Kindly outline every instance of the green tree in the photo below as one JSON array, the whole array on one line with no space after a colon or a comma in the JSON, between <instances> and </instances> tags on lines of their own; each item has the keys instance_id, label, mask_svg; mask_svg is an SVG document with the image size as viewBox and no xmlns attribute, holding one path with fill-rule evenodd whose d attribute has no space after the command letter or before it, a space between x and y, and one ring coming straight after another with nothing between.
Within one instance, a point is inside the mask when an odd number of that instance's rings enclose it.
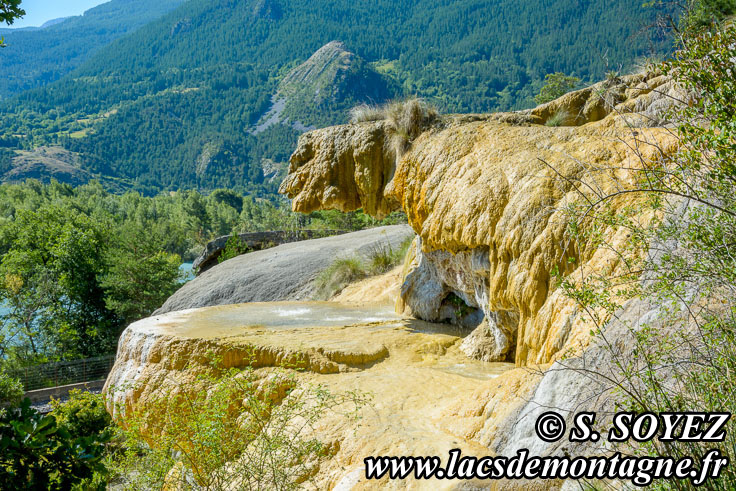
<instances>
[{"instance_id":1,"label":"green tree","mask_svg":"<svg viewBox=\"0 0 736 491\"><path fill-rule=\"evenodd\" d=\"M13 23L14 20L25 15L25 11L20 8L21 0L0 0L0 22L4 22L9 25ZM4 38L0 38L0 47L5 47Z\"/></svg>"},{"instance_id":2,"label":"green tree","mask_svg":"<svg viewBox=\"0 0 736 491\"><path fill-rule=\"evenodd\" d=\"M535 101L539 104L543 104L554 100L569 92L577 87L581 81L578 77L567 75L561 72L559 72L545 75L545 82L539 93L535 98Z\"/></svg>"},{"instance_id":3,"label":"green tree","mask_svg":"<svg viewBox=\"0 0 736 491\"><path fill-rule=\"evenodd\" d=\"M52 399L51 403L58 426L65 429L72 438L95 436L100 436L110 428L112 420L106 408L103 395L75 389L69 392L68 400L62 402L56 399Z\"/></svg>"},{"instance_id":4,"label":"green tree","mask_svg":"<svg viewBox=\"0 0 736 491\"><path fill-rule=\"evenodd\" d=\"M218 264L248 252L248 247L240 241L239 235L232 235L227 241L224 248L221 253L217 258Z\"/></svg>"},{"instance_id":5,"label":"green tree","mask_svg":"<svg viewBox=\"0 0 736 491\"><path fill-rule=\"evenodd\" d=\"M159 235L153 225L126 224L117 230L116 234L119 238L119 243L112 245L106 256L107 268L101 276L101 285L105 291L105 303L108 309L117 314L123 326L148 316L166 300L179 286L181 257L167 252L161 247L165 239Z\"/></svg>"},{"instance_id":6,"label":"green tree","mask_svg":"<svg viewBox=\"0 0 736 491\"><path fill-rule=\"evenodd\" d=\"M25 15L25 11L20 8L21 0L0 0L0 21L9 24L13 24L14 20Z\"/></svg>"},{"instance_id":7,"label":"green tree","mask_svg":"<svg viewBox=\"0 0 736 491\"><path fill-rule=\"evenodd\" d=\"M0 262L0 298L6 302L8 310L0 316L7 329L22 342L20 346L25 352L15 350L28 359L45 354L59 358L68 358L92 356L110 352L116 344L118 320L105 306L104 291L97 275L105 269L105 251L104 228L98 223L73 209L56 206L46 206L34 211L21 210L6 231L12 240L10 247Z\"/></svg>"},{"instance_id":8,"label":"green tree","mask_svg":"<svg viewBox=\"0 0 736 491\"><path fill-rule=\"evenodd\" d=\"M6 406L17 406L22 400L24 393L23 387L20 381L9 376L5 372L0 370L0 415L5 411Z\"/></svg>"}]
</instances>

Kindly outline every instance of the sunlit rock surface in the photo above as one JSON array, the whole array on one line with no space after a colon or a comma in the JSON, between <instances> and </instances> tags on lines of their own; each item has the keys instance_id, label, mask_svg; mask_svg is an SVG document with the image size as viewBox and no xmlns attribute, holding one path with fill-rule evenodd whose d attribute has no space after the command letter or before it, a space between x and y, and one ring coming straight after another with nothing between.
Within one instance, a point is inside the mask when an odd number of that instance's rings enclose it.
<instances>
[{"instance_id":1,"label":"sunlit rock surface","mask_svg":"<svg viewBox=\"0 0 736 491\"><path fill-rule=\"evenodd\" d=\"M375 401L363 410L359 428L332 413L320 423L318 437L325 443L335 443L339 449L335 456L322 463L316 480L322 490L337 485L369 490L375 483L363 483L363 458L372 455L445 455L453 448L461 448L467 455L485 455L488 449L472 440L455 436L454 421L442 417L443 413L451 411L459 398L493 382L497 376L512 368L510 364L471 361L458 349L462 333L456 328L401 317L389 306L357 307L331 302L308 303L286 302L214 307L166 314L143 320L130 326L121 339L115 365L105 387L111 410L114 401L125 407L144 404L165 389L194 380L198 364L208 364L210 354L221 356L225 367L240 367L250 363L259 370L301 363L305 370L297 374L299 381L323 384L336 393L355 389L372 393ZM450 483L436 482L411 484L431 490L449 488ZM408 483L394 482L394 488L404 488Z\"/></svg>"},{"instance_id":2,"label":"sunlit rock surface","mask_svg":"<svg viewBox=\"0 0 736 491\"><path fill-rule=\"evenodd\" d=\"M454 447L467 455L512 454L523 446L538 455L584 455L594 449L540 441L534 434L534 420L541 410L556 409L570 421L576 411L610 409L606 386L594 373L608 373L613 362L608 348L590 338L590 327L575 304L556 288L554 270L570 279L592 272L617 273L621 258L607 249L568 236L566 207L580 196L579 189L625 190L634 185L635 169L671 151L673 144L663 116L678 88L659 74L642 74L603 82L529 111L488 115L451 116L419 137L398 161L388 149L385 123L379 121L322 129L302 136L281 190L293 199L294 210L305 212L326 208L349 210L360 208L378 216L403 208L417 237L401 270L349 286L337 297L342 303L289 303L230 305L158 315L131 325L121 338L117 360L106 387L109 399L128 406L143 404L166 387L191 381L209 352L221 355L227 367L245 366L247 352L259 371L302 363L299 380L324 384L337 391L355 389L374 393L374 405L365 410L359 427L327 415L319 425L318 437L339 450L321 465L316 477L320 489L374 489L376 484L363 481L363 458L370 455L445 455ZM626 356L632 327L657 319L657 307L632 300L618 318L628 322L607 325L606 338ZM418 482L410 480L380 484L398 489L487 489L490 483ZM563 482L498 482L498 489L559 489ZM616 247L630 240L625 228L600 229L600 237ZM637 202L635 195L623 195L610 203L615 211ZM254 284L239 283L237 288L269 289L274 285L264 276ZM429 323L417 319L465 324L457 327ZM486 362L479 360L509 360L517 364ZM546 126L553 118L563 126ZM389 304L396 296L396 314Z\"/></svg>"},{"instance_id":3,"label":"sunlit rock surface","mask_svg":"<svg viewBox=\"0 0 736 491\"><path fill-rule=\"evenodd\" d=\"M414 235L412 229L406 225L395 225L364 230L341 235L287 244L238 256L213 267L186 284L176 292L157 310L156 314L203 307L253 302L308 300L312 298L315 292L314 282L320 272L329 267L336 259L356 256L366 260L371 252L380 247L399 249L402 243Z\"/></svg>"}]
</instances>

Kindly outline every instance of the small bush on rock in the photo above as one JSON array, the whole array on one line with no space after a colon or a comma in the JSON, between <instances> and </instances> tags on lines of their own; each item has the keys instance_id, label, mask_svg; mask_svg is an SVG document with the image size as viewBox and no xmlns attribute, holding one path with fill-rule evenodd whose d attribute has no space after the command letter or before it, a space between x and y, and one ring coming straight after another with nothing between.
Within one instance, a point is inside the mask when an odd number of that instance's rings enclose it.
<instances>
[{"instance_id":1,"label":"small bush on rock","mask_svg":"<svg viewBox=\"0 0 736 491\"><path fill-rule=\"evenodd\" d=\"M65 429L74 437L98 435L107 430L111 423L111 419L106 409L103 395L75 389L69 392L69 399L63 402L52 398L51 405L59 426Z\"/></svg>"},{"instance_id":2,"label":"small bush on rock","mask_svg":"<svg viewBox=\"0 0 736 491\"><path fill-rule=\"evenodd\" d=\"M436 108L419 98L391 102L383 106L371 106L363 104L352 109L350 113L351 117L351 123L356 123L368 121L388 121L389 138L387 142L390 150L398 159L406 152L413 141L422 133L440 121L440 115Z\"/></svg>"},{"instance_id":3,"label":"small bush on rock","mask_svg":"<svg viewBox=\"0 0 736 491\"><path fill-rule=\"evenodd\" d=\"M154 400L125 414L120 436L126 443L126 450L111 457L107 463L113 474L113 484L129 489L196 489L223 490L227 489L280 490L296 489L310 479L318 469L319 461L333 451L314 435L313 428L316 422L330 412L349 418L358 418L358 412L367 402L367 396L356 393L333 394L323 387L300 384L296 378L296 371L284 369L262 373L251 368L222 370L220 362L212 362L211 369L201 373L196 379L164 391ZM301 365L296 360L295 369Z\"/></svg>"}]
</instances>

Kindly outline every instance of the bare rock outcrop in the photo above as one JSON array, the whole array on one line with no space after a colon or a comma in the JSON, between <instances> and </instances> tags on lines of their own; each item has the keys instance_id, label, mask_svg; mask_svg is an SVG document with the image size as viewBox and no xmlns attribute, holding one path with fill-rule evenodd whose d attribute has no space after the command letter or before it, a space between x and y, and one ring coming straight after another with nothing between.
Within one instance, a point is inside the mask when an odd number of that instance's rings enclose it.
<instances>
[{"instance_id":1,"label":"bare rock outcrop","mask_svg":"<svg viewBox=\"0 0 736 491\"><path fill-rule=\"evenodd\" d=\"M351 211L361 208L371 215L382 216L399 209L398 203L383 191L392 179L395 168L395 158L387 151L386 125L383 121L356 125L339 126L308 133L300 137L298 147L291 157L288 177L281 185L280 192L292 198L292 206L295 211L307 213L322 209L336 209L344 211ZM305 188L314 191L304 193Z\"/></svg>"},{"instance_id":2,"label":"bare rock outcrop","mask_svg":"<svg viewBox=\"0 0 736 491\"><path fill-rule=\"evenodd\" d=\"M676 87L657 74L643 74L605 82L528 111L490 115L449 116L420 134L398 159L390 140L396 130L383 120L323 129L302 135L281 190L291 198L295 210L306 212L324 208L363 209L377 217L402 208L412 226L393 229L398 237L416 236L401 273L397 313L377 305L359 307L334 303L255 303L179 311L184 307L254 300L253 292L265 293L273 301L288 288L292 299L309 291L310 264L318 258L325 265L348 247L335 244L350 239L352 248L366 247L375 231L286 245L236 258L212 269L186 287L157 314L129 327L122 336L115 365L105 388L110 408L145 407L159 393L193 384L209 353L219 356L227 367L251 366L265 377L277 367L298 367L295 376L299 383L320 383L336 391L355 390L376 393L376 404L364 413L360 425L327 416L316 427L319 439L336 452L321 462L315 478L321 489L372 489L376 483L364 481L363 458L372 455L446 455L451 448L460 448L464 455L512 455L522 446L538 456L591 453L592 449L542 441L534 434L534 421L539 412L552 407L569 419L579 410L607 410L609 385L594 372L611 372L615 356L627 356L632 328L657 321L659 306L633 299L605 328L607 346L590 337L590 326L575 304L557 288L557 274L571 280L591 272L617 273L622 257L594 241L568 235L568 206L585 195L628 190L635 186L636 170L673 150L675 141L662 125ZM388 483L398 488L434 489L456 485L483 488L489 483L413 482ZM597 235L615 248L630 239L624 227L602 227ZM500 489L558 489L563 482L515 482L494 483ZM636 194L622 194L609 202L613 211L637 204ZM346 297L363 299L374 296L358 287ZM646 210L637 217L645 222L654 214ZM457 327L426 322L451 320ZM383 278L375 286L389 291ZM544 125L552 118L563 126Z\"/></svg>"},{"instance_id":3,"label":"bare rock outcrop","mask_svg":"<svg viewBox=\"0 0 736 491\"><path fill-rule=\"evenodd\" d=\"M404 224L364 230L336 236L290 243L241 255L214 266L186 284L171 296L154 314L158 314L203 307L251 302L261 302L303 300L310 300L315 292L314 281L319 273L331 265L336 258L353 256L366 257L376 247L388 245L396 251L402 243L413 236L413 230Z\"/></svg>"},{"instance_id":4,"label":"bare rock outcrop","mask_svg":"<svg viewBox=\"0 0 736 491\"><path fill-rule=\"evenodd\" d=\"M198 377L209 365L213 356L226 368L253 366L256 376L266 378L278 372L277 367L301 368L294 372L293 383L303 387L316 383L335 394L356 391L375 394L375 402L362 409L359 425L339 411L327 411L315 425L316 439L335 451L319 462L318 472L310 483L318 489L375 489L376 481L365 481L363 458L372 455L445 455L450 449L461 448L464 455L483 456L488 450L471 439L461 440L455 434L451 419L443 419L441 415L452 410L459 397L473 392L478 385L513 368L508 363L486 364L469 360L457 349L461 333L451 326L432 324L396 315L390 307L357 307L331 302L278 302L220 306L154 316L129 326L121 338L115 364L105 386L108 408L116 417L131 408L139 410L149 408L148 421L164 416L168 408L159 406L162 394L202 390ZM410 478L407 485L419 489L448 489L448 483L436 479L426 482ZM386 478L377 484L395 489L398 485Z\"/></svg>"}]
</instances>

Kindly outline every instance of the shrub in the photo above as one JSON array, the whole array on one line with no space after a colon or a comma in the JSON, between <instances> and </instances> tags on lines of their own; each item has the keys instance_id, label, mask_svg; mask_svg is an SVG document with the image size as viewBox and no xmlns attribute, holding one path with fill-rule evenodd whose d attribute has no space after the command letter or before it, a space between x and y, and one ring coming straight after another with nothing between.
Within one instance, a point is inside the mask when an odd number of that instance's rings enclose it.
<instances>
[{"instance_id":1,"label":"shrub","mask_svg":"<svg viewBox=\"0 0 736 491\"><path fill-rule=\"evenodd\" d=\"M385 108L379 106L364 104L355 107L350 110L350 122L355 123L385 120L387 116L386 113Z\"/></svg>"},{"instance_id":2,"label":"shrub","mask_svg":"<svg viewBox=\"0 0 736 491\"><path fill-rule=\"evenodd\" d=\"M11 406L17 406L23 398L24 392L23 386L19 380L12 378L0 370L0 408Z\"/></svg>"},{"instance_id":3,"label":"shrub","mask_svg":"<svg viewBox=\"0 0 736 491\"><path fill-rule=\"evenodd\" d=\"M729 15L736 13L736 0L686 0L684 3L685 11L681 17L679 27L684 33L696 33L703 28L719 22Z\"/></svg>"},{"instance_id":4,"label":"shrub","mask_svg":"<svg viewBox=\"0 0 736 491\"><path fill-rule=\"evenodd\" d=\"M633 275L589 275L581 285L562 280L562 288L588 312L602 311L606 316L590 315L597 326L597 336L609 351L614 365L614 373L605 375L616 394L617 408L639 413L703 411L734 413L736 406L733 390L736 382L736 203L736 86L733 82L733 61L736 57L736 29L730 28L685 37L675 59L662 65L663 72L672 75L688 92L687 103L676 107L667 117L677 125L678 150L673 154L662 153L662 160L641 166L638 188L625 191L645 197L646 211L634 206L626 215L608 208L613 195L591 196L573 216L570 232L585 241L594 237L596 228L625 225L629 230L631 250L615 249ZM623 302L630 298L649 300L661 313L657 328L649 321L640 326L623 323L629 330L634 345L623 347L606 339L606 318L615 318ZM639 454L701 460L714 446L706 442L682 441L661 442L657 438L634 449ZM707 489L736 489L736 469L727 465L718 479L704 482ZM726 427L726 439L716 446L732 463L736 457L736 431L732 420ZM658 489L693 489L697 487L690 479L658 482ZM656 210L659 218L644 224L635 219L638 212ZM586 214L589 219L585 233L580 233Z\"/></svg>"},{"instance_id":5,"label":"shrub","mask_svg":"<svg viewBox=\"0 0 736 491\"><path fill-rule=\"evenodd\" d=\"M436 108L419 98L415 98L399 101L394 101L382 106L371 106L364 104L353 108L350 113L352 123L384 120L388 122L389 137L388 142L389 148L397 158L402 156L417 137L440 120L440 115Z\"/></svg>"},{"instance_id":6,"label":"shrub","mask_svg":"<svg viewBox=\"0 0 736 491\"><path fill-rule=\"evenodd\" d=\"M111 423L111 419L106 409L103 396L74 388L69 394L69 400L62 402L53 398L51 404L59 427L66 429L72 437L98 435L107 430Z\"/></svg>"},{"instance_id":7,"label":"shrub","mask_svg":"<svg viewBox=\"0 0 736 491\"><path fill-rule=\"evenodd\" d=\"M233 235L229 237L224 248L221 253L218 257L218 264L248 252L248 247L240 241L240 239L237 235Z\"/></svg>"},{"instance_id":8,"label":"shrub","mask_svg":"<svg viewBox=\"0 0 736 491\"><path fill-rule=\"evenodd\" d=\"M327 268L318 275L315 281L315 299L327 300L351 283L367 276L368 274L365 266L360 258L356 257L338 258Z\"/></svg>"},{"instance_id":9,"label":"shrub","mask_svg":"<svg viewBox=\"0 0 736 491\"><path fill-rule=\"evenodd\" d=\"M557 99L567 93L576 88L581 80L577 77L567 75L561 72L559 72L545 75L545 82L539 93L535 98L535 101L539 104L543 104Z\"/></svg>"},{"instance_id":10,"label":"shrub","mask_svg":"<svg viewBox=\"0 0 736 491\"><path fill-rule=\"evenodd\" d=\"M315 281L315 299L327 300L342 290L351 283L370 276L382 274L402 263L414 238L410 237L403 241L399 248L395 249L387 242L374 244L369 250L367 256L367 262L357 256L338 259L318 275Z\"/></svg>"},{"instance_id":11,"label":"shrub","mask_svg":"<svg viewBox=\"0 0 736 491\"><path fill-rule=\"evenodd\" d=\"M105 433L86 437L74 437L64 428L57 425L56 418L52 415L42 415L30 407L30 401L26 398L19 407L9 409L0 416L0 489L41 489L64 490L80 486L84 489L104 488L104 483L95 478L107 472L102 462L106 443L109 439L109 434Z\"/></svg>"},{"instance_id":12,"label":"shrub","mask_svg":"<svg viewBox=\"0 0 736 491\"><path fill-rule=\"evenodd\" d=\"M164 484L173 489L205 488L209 490L242 489L296 489L316 472L319 461L332 451L313 435L313 425L327 413L335 411L347 418L357 418L359 409L367 402L367 397L355 393L333 394L323 387L296 383L295 371L279 370L264 376L251 368L222 371L216 363L212 369L200 374L193 383L182 384L162 394L147 407L138 408L125 414L121 433L128 449L111 457L108 462L115 484L120 484L127 489L160 489Z\"/></svg>"},{"instance_id":13,"label":"shrub","mask_svg":"<svg viewBox=\"0 0 736 491\"><path fill-rule=\"evenodd\" d=\"M570 117L568 112L563 109L559 110L545 122L545 125L549 127L557 127L564 126Z\"/></svg>"},{"instance_id":14,"label":"shrub","mask_svg":"<svg viewBox=\"0 0 736 491\"><path fill-rule=\"evenodd\" d=\"M371 274L381 274L386 272L398 265L402 263L405 257L413 238L408 238L400 245L398 249L394 249L389 242L376 244L371 249L368 255L369 263L368 269Z\"/></svg>"}]
</instances>

